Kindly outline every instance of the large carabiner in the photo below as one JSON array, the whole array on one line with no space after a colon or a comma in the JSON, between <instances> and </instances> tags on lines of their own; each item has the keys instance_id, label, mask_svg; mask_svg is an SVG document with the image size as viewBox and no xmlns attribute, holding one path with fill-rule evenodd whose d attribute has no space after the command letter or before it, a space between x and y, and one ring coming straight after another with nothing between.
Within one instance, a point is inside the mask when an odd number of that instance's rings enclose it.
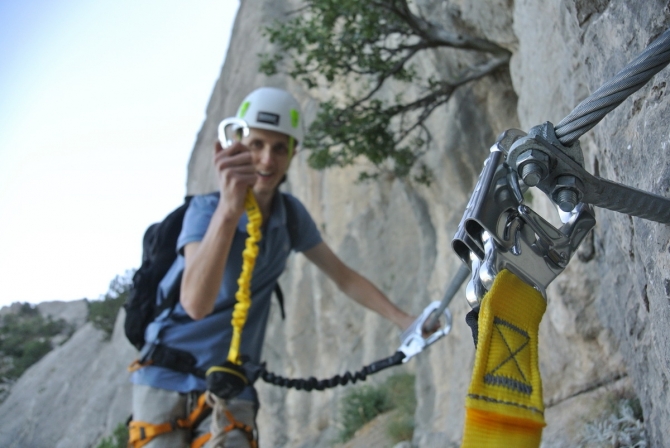
<instances>
[{"instance_id":1,"label":"large carabiner","mask_svg":"<svg viewBox=\"0 0 670 448\"><path fill-rule=\"evenodd\" d=\"M443 326L439 329L426 337L423 336L423 328L425 323L430 316L440 308L441 301L433 301L425 308L421 314L401 335L401 345L397 350L405 355L403 362L404 363L443 337L449 334L452 326L452 317L450 312L446 307L442 313L445 321Z\"/></svg>"}]
</instances>

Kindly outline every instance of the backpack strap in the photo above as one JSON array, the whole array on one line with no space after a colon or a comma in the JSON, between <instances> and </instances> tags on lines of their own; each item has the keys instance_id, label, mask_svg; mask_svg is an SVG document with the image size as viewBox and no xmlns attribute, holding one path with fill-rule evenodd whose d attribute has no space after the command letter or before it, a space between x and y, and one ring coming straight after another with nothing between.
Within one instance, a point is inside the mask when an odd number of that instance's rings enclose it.
<instances>
[{"instance_id":1,"label":"backpack strap","mask_svg":"<svg viewBox=\"0 0 670 448\"><path fill-rule=\"evenodd\" d=\"M291 200L287 198L287 193L281 193L286 213L286 221L287 229L289 236L289 241L292 249L298 240L298 223L297 212Z\"/></svg>"},{"instance_id":2,"label":"backpack strap","mask_svg":"<svg viewBox=\"0 0 670 448\"><path fill-rule=\"evenodd\" d=\"M274 291L279 305L281 314L282 320L285 320L286 316L285 317L284 299L283 292L278 282L275 285Z\"/></svg>"},{"instance_id":3,"label":"backpack strap","mask_svg":"<svg viewBox=\"0 0 670 448\"><path fill-rule=\"evenodd\" d=\"M298 238L298 222L296 210L290 199L288 199L286 193L280 192L286 213L286 224L289 237L289 244L292 249ZM285 320L286 316L285 317L284 297L283 292L278 282L275 285L274 290L280 309L282 320Z\"/></svg>"}]
</instances>

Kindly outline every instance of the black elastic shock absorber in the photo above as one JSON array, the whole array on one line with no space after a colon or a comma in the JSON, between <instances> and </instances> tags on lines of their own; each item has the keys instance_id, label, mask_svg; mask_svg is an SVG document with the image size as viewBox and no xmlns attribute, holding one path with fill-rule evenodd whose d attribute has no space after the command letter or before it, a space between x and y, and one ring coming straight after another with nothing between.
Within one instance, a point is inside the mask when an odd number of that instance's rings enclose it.
<instances>
[{"instance_id":1,"label":"black elastic shock absorber","mask_svg":"<svg viewBox=\"0 0 670 448\"><path fill-rule=\"evenodd\" d=\"M261 378L266 382L280 387L291 388L308 391L317 390L321 391L329 388L333 388L339 385L345 385L351 382L352 384L358 381L365 381L368 375L374 374L389 367L401 364L406 355L398 350L394 355L372 363L353 373L347 372L342 375L336 375L329 379L319 380L313 377L306 379L299 378L295 379L285 378L267 371L263 365L260 374Z\"/></svg>"}]
</instances>

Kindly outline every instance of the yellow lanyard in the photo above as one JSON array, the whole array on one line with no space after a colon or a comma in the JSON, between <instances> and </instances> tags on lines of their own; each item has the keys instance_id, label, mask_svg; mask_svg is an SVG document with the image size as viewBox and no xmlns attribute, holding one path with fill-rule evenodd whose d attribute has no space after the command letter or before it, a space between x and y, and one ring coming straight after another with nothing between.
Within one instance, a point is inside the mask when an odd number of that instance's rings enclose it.
<instances>
[{"instance_id":1,"label":"yellow lanyard","mask_svg":"<svg viewBox=\"0 0 670 448\"><path fill-rule=\"evenodd\" d=\"M479 334L474 367L466 401L466 416L462 448L512 447L529 448L539 447L543 428L545 424L541 381L538 358L538 333L539 325L546 308L546 302L540 293L506 269L496 276L493 286L482 301L478 320Z\"/></svg>"},{"instance_id":2,"label":"yellow lanyard","mask_svg":"<svg viewBox=\"0 0 670 448\"><path fill-rule=\"evenodd\" d=\"M238 290L235 295L236 299L231 323L233 328L233 332L227 360L232 363L237 365L241 365L240 348L242 331L248 315L248 311L251 305L251 284L252 274L259 251L258 244L262 237L261 233L262 217L259 207L251 189L249 189L245 198L245 207L248 218L247 231L249 235L246 240L245 244L245 248L242 254L242 268L240 276L238 279Z\"/></svg>"}]
</instances>

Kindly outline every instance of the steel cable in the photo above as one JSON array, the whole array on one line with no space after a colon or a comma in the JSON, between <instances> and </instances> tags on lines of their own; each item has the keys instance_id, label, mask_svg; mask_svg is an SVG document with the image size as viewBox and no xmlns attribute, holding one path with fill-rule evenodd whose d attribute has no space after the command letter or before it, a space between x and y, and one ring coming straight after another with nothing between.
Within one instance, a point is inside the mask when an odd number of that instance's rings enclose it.
<instances>
[{"instance_id":1,"label":"steel cable","mask_svg":"<svg viewBox=\"0 0 670 448\"><path fill-rule=\"evenodd\" d=\"M638 56L612 78L574 108L572 112L555 126L555 134L563 145L569 146L585 133L592 128L630 95L639 89L657 73L670 63L670 29L668 29Z\"/></svg>"}]
</instances>

